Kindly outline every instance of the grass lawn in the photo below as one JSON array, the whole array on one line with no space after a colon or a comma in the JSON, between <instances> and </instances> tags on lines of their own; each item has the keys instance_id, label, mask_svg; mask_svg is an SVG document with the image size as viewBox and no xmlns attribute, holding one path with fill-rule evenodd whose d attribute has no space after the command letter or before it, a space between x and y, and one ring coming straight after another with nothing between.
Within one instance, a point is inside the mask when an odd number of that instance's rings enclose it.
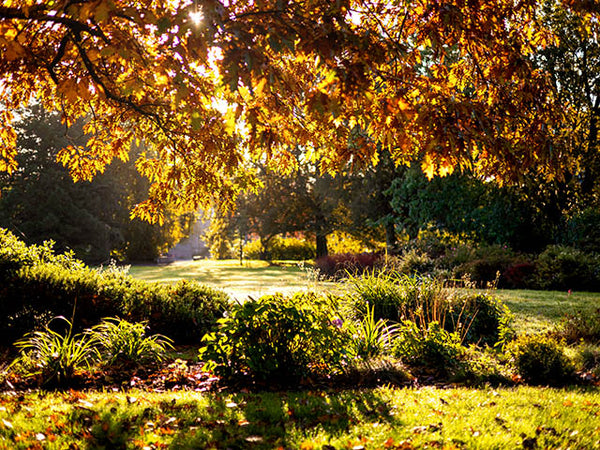
<instances>
[{"instance_id":1,"label":"grass lawn","mask_svg":"<svg viewBox=\"0 0 600 450\"><path fill-rule=\"evenodd\" d=\"M244 261L242 266L237 260L203 260L199 261L179 261L165 266L131 266L129 273L135 278L166 283L172 283L181 279L194 280L223 290L238 300L243 300L250 296L254 298L278 292L286 294L306 290L327 291L336 289L336 283L316 281L315 277L310 268L301 268L295 261L288 264L272 265L263 261Z\"/></svg>"},{"instance_id":2,"label":"grass lawn","mask_svg":"<svg viewBox=\"0 0 600 450\"><path fill-rule=\"evenodd\" d=\"M600 448L600 389L558 389L523 387L506 389L426 388L397 389L381 388L361 391L258 393L152 393L141 391L122 393L79 392L55 393L37 392L21 395L0 395L0 448L111 448L185 448L320 449L353 449L468 448L479 449L502 448Z\"/></svg>"}]
</instances>

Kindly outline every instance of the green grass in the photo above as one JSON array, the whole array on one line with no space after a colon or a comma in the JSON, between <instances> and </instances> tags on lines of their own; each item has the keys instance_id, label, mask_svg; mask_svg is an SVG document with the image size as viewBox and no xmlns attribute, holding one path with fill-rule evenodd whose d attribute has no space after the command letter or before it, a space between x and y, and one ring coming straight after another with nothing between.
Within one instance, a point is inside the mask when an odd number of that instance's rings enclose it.
<instances>
[{"instance_id":1,"label":"green grass","mask_svg":"<svg viewBox=\"0 0 600 450\"><path fill-rule=\"evenodd\" d=\"M600 293L574 292L570 294L567 292L523 290L498 290L493 293L504 301L515 316L515 327L518 333L528 332L532 333L551 329L566 314L592 313L600 307Z\"/></svg>"},{"instance_id":2,"label":"green grass","mask_svg":"<svg viewBox=\"0 0 600 450\"><path fill-rule=\"evenodd\" d=\"M429 387L418 389L382 389L335 392L207 394L183 392L154 393L135 391L128 393L27 393L20 396L4 394L0 397L0 448L145 448L243 448L268 449L281 447L294 449L351 448L414 448L433 447L486 449L501 448L523 448L524 441L536 439L537 448L600 448L600 389L557 389L522 387L510 389L441 389Z\"/></svg>"},{"instance_id":3,"label":"green grass","mask_svg":"<svg viewBox=\"0 0 600 450\"><path fill-rule=\"evenodd\" d=\"M166 283L173 283L181 279L194 280L223 290L235 298L242 300L250 296L254 298L279 292L285 294L308 290L327 291L335 289L336 283L316 281L313 273L310 269L300 267L295 263L272 265L263 261L244 261L242 266L237 260L204 260L200 261L179 261L165 266L131 266L129 272L133 277L144 280Z\"/></svg>"}]
</instances>

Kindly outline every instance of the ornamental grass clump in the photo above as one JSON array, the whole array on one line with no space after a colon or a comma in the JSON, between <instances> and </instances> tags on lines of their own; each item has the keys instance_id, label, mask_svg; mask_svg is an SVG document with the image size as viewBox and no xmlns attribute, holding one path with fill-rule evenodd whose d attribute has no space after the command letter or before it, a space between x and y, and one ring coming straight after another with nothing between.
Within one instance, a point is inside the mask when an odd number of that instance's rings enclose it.
<instances>
[{"instance_id":1,"label":"ornamental grass clump","mask_svg":"<svg viewBox=\"0 0 600 450\"><path fill-rule=\"evenodd\" d=\"M11 368L21 373L26 377L33 377L39 385L60 385L69 382L79 375L99 358L99 354L91 337L85 334L72 335L72 323L64 317L56 317L42 330L33 332L26 335L15 343L21 354L12 363ZM66 325L66 332L62 334L50 328L50 324L55 321L63 321Z\"/></svg>"},{"instance_id":2,"label":"ornamental grass clump","mask_svg":"<svg viewBox=\"0 0 600 450\"><path fill-rule=\"evenodd\" d=\"M173 348L171 340L165 336L159 335L146 336L147 323L133 323L117 318L106 318L99 324L88 330L87 335L91 341L98 349L102 366L109 368L131 368L143 366L153 366L161 362L166 358L167 350Z\"/></svg>"}]
</instances>

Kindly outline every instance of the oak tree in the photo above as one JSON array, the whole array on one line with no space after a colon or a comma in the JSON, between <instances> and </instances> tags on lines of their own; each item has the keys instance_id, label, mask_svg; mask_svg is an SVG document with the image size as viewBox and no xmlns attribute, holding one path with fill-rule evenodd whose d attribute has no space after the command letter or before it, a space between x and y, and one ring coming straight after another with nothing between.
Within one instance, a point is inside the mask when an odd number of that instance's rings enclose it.
<instances>
[{"instance_id":1,"label":"oak tree","mask_svg":"<svg viewBox=\"0 0 600 450\"><path fill-rule=\"evenodd\" d=\"M60 110L67 125L85 116L90 137L87 147L67 146L58 156L76 179L89 179L115 158L127 159L130 145L138 140L150 144L155 154L140 155L135 165L151 182L148 200L136 206L136 213L143 218L157 217L168 202L182 207L204 205L216 197L230 203L237 190L253 183L244 170L247 157L256 157L284 171L295 164L289 150L298 144L314 154L323 171L334 171L346 165L376 164L379 148L387 149L396 163L407 163L418 157L428 175L451 172L456 166L503 179L512 179L528 168L552 175L552 169L569 162L568 142L557 127L569 105L558 105L549 74L534 64L532 56L556 39L540 18L537 0L257 0L252 2L239 0L6 0L0 8L0 167L9 171L15 170L15 136L12 124L14 110L35 98L47 108ZM598 15L595 2L563 1L576 14Z\"/></svg>"}]
</instances>

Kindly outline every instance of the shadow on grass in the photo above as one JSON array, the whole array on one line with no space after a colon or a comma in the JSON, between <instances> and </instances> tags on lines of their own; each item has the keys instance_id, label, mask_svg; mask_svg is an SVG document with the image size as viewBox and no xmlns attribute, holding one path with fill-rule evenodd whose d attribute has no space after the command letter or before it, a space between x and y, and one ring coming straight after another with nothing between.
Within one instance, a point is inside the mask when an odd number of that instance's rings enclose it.
<instances>
[{"instance_id":1,"label":"shadow on grass","mask_svg":"<svg viewBox=\"0 0 600 450\"><path fill-rule=\"evenodd\" d=\"M128 398L128 404L108 403L93 408L77 407L71 412L69 420L73 427L73 434L90 448L107 448L118 449L144 447L190 449L194 448L267 449L289 446L294 440L292 434L314 429L330 438L342 436L362 421L388 423L392 426L399 425L391 412L391 407L374 391L329 393L320 392L294 393L234 394L228 397L220 394L205 396L199 401L194 399L164 401L148 406L137 404L137 400Z\"/></svg>"}]
</instances>

